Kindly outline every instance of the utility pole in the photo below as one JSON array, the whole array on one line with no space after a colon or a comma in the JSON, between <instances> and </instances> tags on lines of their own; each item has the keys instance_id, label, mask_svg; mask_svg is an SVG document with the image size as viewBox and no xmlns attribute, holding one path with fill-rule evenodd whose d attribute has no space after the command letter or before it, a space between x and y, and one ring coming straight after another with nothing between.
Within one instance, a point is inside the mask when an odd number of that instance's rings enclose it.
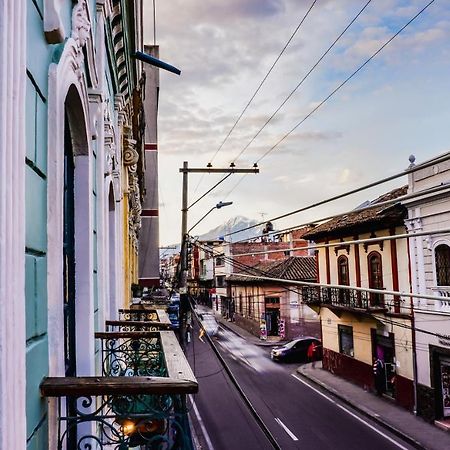
<instances>
[{"instance_id":1,"label":"utility pole","mask_svg":"<svg viewBox=\"0 0 450 450\"><path fill-rule=\"evenodd\" d=\"M190 309L190 304L187 291L188 247L188 230L187 226L188 210L188 173L240 173L245 174L252 173L259 174L259 169L256 164L250 169L239 169L234 167L234 164L227 168L214 168L210 167L202 168L188 168L188 161L183 161L183 167L178 170L183 174L182 191L182 208L181 243L180 266L179 284L180 296L180 342L181 346L185 351L186 338L187 316Z\"/></svg>"}]
</instances>

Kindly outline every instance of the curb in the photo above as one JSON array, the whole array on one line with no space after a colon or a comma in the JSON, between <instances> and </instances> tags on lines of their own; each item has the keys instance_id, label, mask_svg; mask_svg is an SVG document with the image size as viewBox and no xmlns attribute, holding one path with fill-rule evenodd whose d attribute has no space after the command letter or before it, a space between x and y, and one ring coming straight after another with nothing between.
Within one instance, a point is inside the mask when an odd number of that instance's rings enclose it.
<instances>
[{"instance_id":1,"label":"curb","mask_svg":"<svg viewBox=\"0 0 450 450\"><path fill-rule=\"evenodd\" d=\"M345 404L351 407L362 415L369 418L395 435L403 439L403 440L419 450L428 450L425 446L418 441L379 417L379 416L374 413L364 409L354 403L334 389L322 382L309 376L299 369L297 369L297 373L303 378L322 388L336 397Z\"/></svg>"}]
</instances>

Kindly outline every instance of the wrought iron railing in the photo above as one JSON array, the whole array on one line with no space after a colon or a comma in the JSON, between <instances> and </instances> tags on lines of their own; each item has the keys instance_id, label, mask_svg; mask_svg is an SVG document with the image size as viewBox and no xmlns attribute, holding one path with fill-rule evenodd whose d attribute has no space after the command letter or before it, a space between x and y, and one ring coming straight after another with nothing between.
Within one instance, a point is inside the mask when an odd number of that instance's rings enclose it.
<instances>
[{"instance_id":1,"label":"wrought iron railing","mask_svg":"<svg viewBox=\"0 0 450 450\"><path fill-rule=\"evenodd\" d=\"M121 320L113 321L109 320L105 322L107 331L125 332L132 331L155 331L172 329L172 325L170 322L168 323L156 321L143 321Z\"/></svg>"},{"instance_id":2,"label":"wrought iron railing","mask_svg":"<svg viewBox=\"0 0 450 450\"><path fill-rule=\"evenodd\" d=\"M102 357L102 376L167 376L167 372L161 339L161 334L157 332L151 332L132 331L128 332L102 332L94 334L96 338L101 339Z\"/></svg>"},{"instance_id":3,"label":"wrought iron railing","mask_svg":"<svg viewBox=\"0 0 450 450\"><path fill-rule=\"evenodd\" d=\"M303 286L301 292L303 303L310 305L329 305L339 307L343 307L365 309L381 309L385 308L386 300L385 298L386 294L374 293L352 289L330 287L312 286Z\"/></svg>"},{"instance_id":4,"label":"wrought iron railing","mask_svg":"<svg viewBox=\"0 0 450 450\"><path fill-rule=\"evenodd\" d=\"M147 450L193 450L186 405L186 394L198 392L198 384L172 330L157 332L113 332L97 333L96 337L102 340L102 377L69 377L47 378L40 384L43 397L58 397L58 450L96 449L121 450L138 447Z\"/></svg>"},{"instance_id":5,"label":"wrought iron railing","mask_svg":"<svg viewBox=\"0 0 450 450\"><path fill-rule=\"evenodd\" d=\"M119 309L119 320L142 321L159 321L158 313L156 309L145 309L138 308L134 309Z\"/></svg>"},{"instance_id":6,"label":"wrought iron railing","mask_svg":"<svg viewBox=\"0 0 450 450\"><path fill-rule=\"evenodd\" d=\"M192 450L192 444L188 422L185 393L197 391L197 383L184 381L177 387L164 382L156 383L148 378L134 377L88 378L47 378L41 385L41 394L46 397L58 397L58 406L59 428L57 450L69 449L124 450L137 447L148 450ZM72 405L71 409L66 405Z\"/></svg>"}]
</instances>

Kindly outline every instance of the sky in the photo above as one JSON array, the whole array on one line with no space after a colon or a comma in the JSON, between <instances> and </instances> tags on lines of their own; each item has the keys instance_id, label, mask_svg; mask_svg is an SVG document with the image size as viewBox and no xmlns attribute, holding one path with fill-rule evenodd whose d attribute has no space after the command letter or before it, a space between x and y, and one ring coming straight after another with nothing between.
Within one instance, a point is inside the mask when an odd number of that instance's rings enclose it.
<instances>
[{"instance_id":1,"label":"sky","mask_svg":"<svg viewBox=\"0 0 450 450\"><path fill-rule=\"evenodd\" d=\"M229 167L232 161L239 168L250 168L257 161L260 174L233 175L191 209L188 216L188 228L220 201L232 201L233 205L212 212L191 233L200 235L236 216L244 216L261 222L402 171L408 167L411 153L421 162L450 150L450 1L437 0L346 84L275 148L267 153L280 139L305 117L354 71L427 4L430 0L373 0L259 135L247 146L262 126L365 4L367 0L317 0L308 15L232 133L217 153L226 136L311 5L313 0L156 0L156 42L160 47L160 58L181 69L181 77L161 70L158 128L160 225L160 245L173 244L180 241L182 176L178 170L187 160L190 167L205 167L209 161L217 168ZM299 225L352 209L361 203L408 182L403 178L275 222L276 229ZM189 203L193 202L224 176L217 174L189 174ZM153 44L153 0L144 0L145 23L144 36L146 43Z\"/></svg>"}]
</instances>

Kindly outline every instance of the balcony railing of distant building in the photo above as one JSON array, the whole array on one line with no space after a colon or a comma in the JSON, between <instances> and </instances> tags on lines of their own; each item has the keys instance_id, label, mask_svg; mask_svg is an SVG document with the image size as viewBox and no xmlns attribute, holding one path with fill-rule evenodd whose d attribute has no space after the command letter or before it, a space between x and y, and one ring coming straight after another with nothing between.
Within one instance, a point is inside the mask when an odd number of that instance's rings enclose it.
<instances>
[{"instance_id":1,"label":"balcony railing of distant building","mask_svg":"<svg viewBox=\"0 0 450 450\"><path fill-rule=\"evenodd\" d=\"M173 331L160 331L121 331L96 333L95 337L101 340L101 367L102 375L98 377L68 377L46 378L41 384L41 392L44 397L58 397L58 450L69 448L87 448L121 450L138 447L148 450L157 449L192 449L192 443L187 415L186 394L198 392L198 384ZM140 325L130 322L131 328ZM145 327L146 322L139 322Z\"/></svg>"},{"instance_id":2,"label":"balcony railing of distant building","mask_svg":"<svg viewBox=\"0 0 450 450\"><path fill-rule=\"evenodd\" d=\"M355 309L372 310L387 310L387 305L393 306L398 300L392 296L388 296L384 294L369 292L348 288L327 287L313 286L303 286L301 290L303 303L310 305L320 305Z\"/></svg>"}]
</instances>

